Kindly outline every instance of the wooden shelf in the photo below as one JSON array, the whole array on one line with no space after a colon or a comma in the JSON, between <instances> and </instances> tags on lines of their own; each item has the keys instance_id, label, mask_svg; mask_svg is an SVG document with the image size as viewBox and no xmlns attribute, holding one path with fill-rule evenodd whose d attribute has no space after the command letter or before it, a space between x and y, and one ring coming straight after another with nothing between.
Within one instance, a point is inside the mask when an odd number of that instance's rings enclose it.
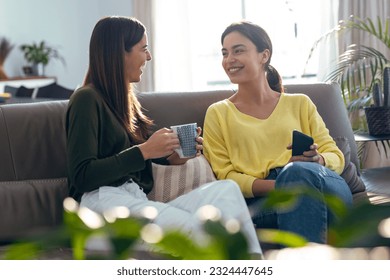
<instances>
[{"instance_id":1,"label":"wooden shelf","mask_svg":"<svg viewBox=\"0 0 390 280\"><path fill-rule=\"evenodd\" d=\"M4 80L0 80L0 92L4 92L4 88L6 85L14 87L17 87L24 86L28 88L35 88L43 86L48 85L57 81L56 77L38 76L28 76L24 77L14 77Z\"/></svg>"},{"instance_id":2,"label":"wooden shelf","mask_svg":"<svg viewBox=\"0 0 390 280\"><path fill-rule=\"evenodd\" d=\"M46 79L55 79L56 81L56 77L40 76L19 76L17 77L13 77L5 79L0 79L0 82L17 81L25 80L29 80Z\"/></svg>"}]
</instances>

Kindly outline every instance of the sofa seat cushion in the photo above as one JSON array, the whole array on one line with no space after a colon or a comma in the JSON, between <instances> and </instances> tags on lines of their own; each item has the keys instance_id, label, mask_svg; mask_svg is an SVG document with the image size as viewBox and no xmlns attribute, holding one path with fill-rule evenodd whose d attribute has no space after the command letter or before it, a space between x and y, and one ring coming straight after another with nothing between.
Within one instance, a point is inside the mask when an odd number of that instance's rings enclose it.
<instances>
[{"instance_id":1,"label":"sofa seat cushion","mask_svg":"<svg viewBox=\"0 0 390 280\"><path fill-rule=\"evenodd\" d=\"M367 191L368 192L363 192L355 193L353 196L353 200L354 204L365 203L369 203L375 205L389 205L390 207L390 195L382 195L380 194Z\"/></svg>"},{"instance_id":2,"label":"sofa seat cushion","mask_svg":"<svg viewBox=\"0 0 390 280\"><path fill-rule=\"evenodd\" d=\"M181 195L187 193L203 184L217 180L216 179L213 172L208 162L205 157L202 155L188 160L184 165L164 165L152 164L153 171L154 185L152 191L148 194L148 198L155 201L166 202L170 201Z\"/></svg>"},{"instance_id":3,"label":"sofa seat cushion","mask_svg":"<svg viewBox=\"0 0 390 280\"><path fill-rule=\"evenodd\" d=\"M390 166L388 167L383 167L364 169L361 172L361 177L366 187L367 191L372 192L378 193L378 194L390 196Z\"/></svg>"},{"instance_id":4,"label":"sofa seat cushion","mask_svg":"<svg viewBox=\"0 0 390 280\"><path fill-rule=\"evenodd\" d=\"M50 227L58 225L62 222L63 214L63 200L68 196L68 186L66 178L58 178L54 179L31 180L19 181L4 181L0 182L0 241L13 240L33 230L37 230L41 228Z\"/></svg>"}]
</instances>

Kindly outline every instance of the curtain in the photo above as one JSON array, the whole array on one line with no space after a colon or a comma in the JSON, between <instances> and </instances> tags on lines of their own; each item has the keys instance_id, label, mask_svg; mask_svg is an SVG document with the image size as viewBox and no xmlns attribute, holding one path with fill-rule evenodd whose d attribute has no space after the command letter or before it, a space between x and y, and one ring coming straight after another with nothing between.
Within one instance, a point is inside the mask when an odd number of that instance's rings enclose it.
<instances>
[{"instance_id":1,"label":"curtain","mask_svg":"<svg viewBox=\"0 0 390 280\"><path fill-rule=\"evenodd\" d=\"M155 87L161 91L178 91L190 89L193 83L192 64L192 59L193 53L191 49L191 40L196 39L191 37L191 29L189 15L189 5L188 0L153 0L155 10L157 11L154 17L155 23L154 35L155 45L154 54L156 62L154 70L155 78Z\"/></svg>"},{"instance_id":2,"label":"curtain","mask_svg":"<svg viewBox=\"0 0 390 280\"><path fill-rule=\"evenodd\" d=\"M339 20L346 20L352 15L356 16L363 19L368 17L372 19L375 24L378 16L384 21L385 19L390 18L390 0L369 0L371 1L363 0L339 0ZM390 51L380 42L376 39L370 36L364 35L362 32L357 31L349 33L348 36L343 36L344 40L339 42L340 51L343 51L351 42L358 43L375 48L381 52L387 57L390 58Z\"/></svg>"},{"instance_id":3,"label":"curtain","mask_svg":"<svg viewBox=\"0 0 390 280\"><path fill-rule=\"evenodd\" d=\"M191 45L190 28L188 14L189 5L187 0L166 0L162 1L154 0L133 0L134 16L144 23L148 29L148 35L150 48L152 59L147 67L145 74L141 82L137 87L139 91L156 91L154 89L174 91L190 88L193 83L191 69L192 60L191 53Z\"/></svg>"},{"instance_id":4,"label":"curtain","mask_svg":"<svg viewBox=\"0 0 390 280\"><path fill-rule=\"evenodd\" d=\"M154 29L154 25L153 21L155 14L154 9L154 5L153 0L133 0L133 16L142 22L145 26L147 30L149 49L152 55L152 60L148 62L146 67L144 70L142 78L140 82L135 85L135 90L141 92L153 91L155 87L154 71L155 65L153 58L153 47Z\"/></svg>"},{"instance_id":5,"label":"curtain","mask_svg":"<svg viewBox=\"0 0 390 280\"><path fill-rule=\"evenodd\" d=\"M318 64L319 65L317 75L319 81L324 80L331 66L337 59L339 54L337 45L337 41L333 40L327 40L325 44L321 44L318 51L320 52ZM332 29L337 25L339 20L337 15L338 7L338 0L328 0L320 2L321 6L321 10L323 11L323 15L328 15L326 16L322 16L321 33L325 34Z\"/></svg>"}]
</instances>

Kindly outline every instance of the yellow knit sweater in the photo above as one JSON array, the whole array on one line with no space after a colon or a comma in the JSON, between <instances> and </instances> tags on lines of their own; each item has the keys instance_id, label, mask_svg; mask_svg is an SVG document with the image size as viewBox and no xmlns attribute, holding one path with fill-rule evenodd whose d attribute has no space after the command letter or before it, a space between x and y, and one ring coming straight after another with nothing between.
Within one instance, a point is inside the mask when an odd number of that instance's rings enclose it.
<instances>
[{"instance_id":1,"label":"yellow knit sweater","mask_svg":"<svg viewBox=\"0 0 390 280\"><path fill-rule=\"evenodd\" d=\"M238 183L245 197L253 197L252 188L253 181L257 178L262 179L266 178L271 168L286 166L291 156L291 151L285 147L292 142L292 131L295 129L313 137L315 143L319 146L318 150L325 160L326 166L339 174L344 170L344 156L336 145L311 99L303 94L289 94L283 93L275 109L267 119L259 119L240 112L231 101L226 99L211 105L207 110L204 127L204 154L210 163L218 179L232 179Z\"/></svg>"}]
</instances>

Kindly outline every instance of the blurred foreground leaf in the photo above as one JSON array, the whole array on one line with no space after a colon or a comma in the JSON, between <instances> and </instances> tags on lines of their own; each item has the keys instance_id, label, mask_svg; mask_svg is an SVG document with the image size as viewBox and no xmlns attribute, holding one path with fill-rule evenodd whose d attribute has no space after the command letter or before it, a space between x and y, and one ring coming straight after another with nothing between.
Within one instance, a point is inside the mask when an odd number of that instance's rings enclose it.
<instances>
[{"instance_id":1,"label":"blurred foreground leaf","mask_svg":"<svg viewBox=\"0 0 390 280\"><path fill-rule=\"evenodd\" d=\"M328 232L328 243L333 246L338 247L363 247L386 246L390 246L390 238L386 238L380 235L378 227L384 219L390 218L390 205L374 205L367 202L354 205L346 214L343 218L331 225ZM388 229L389 233L390 229Z\"/></svg>"},{"instance_id":2,"label":"blurred foreground leaf","mask_svg":"<svg viewBox=\"0 0 390 280\"><path fill-rule=\"evenodd\" d=\"M316 190L303 187L296 187L289 189L276 189L270 192L264 200L264 202L260 205L261 209L276 209L280 212L287 212L292 210L297 204L302 197L307 196L314 199L325 202L329 209L334 215L336 218L340 218L344 216L347 212L347 208L343 201L335 195L327 194L322 194Z\"/></svg>"},{"instance_id":3,"label":"blurred foreground leaf","mask_svg":"<svg viewBox=\"0 0 390 280\"><path fill-rule=\"evenodd\" d=\"M258 229L257 232L258 237L261 242L273 243L274 244L279 244L285 247L302 247L306 245L307 245L308 241L306 239L299 235L291 232L283 231L275 229Z\"/></svg>"}]
</instances>

